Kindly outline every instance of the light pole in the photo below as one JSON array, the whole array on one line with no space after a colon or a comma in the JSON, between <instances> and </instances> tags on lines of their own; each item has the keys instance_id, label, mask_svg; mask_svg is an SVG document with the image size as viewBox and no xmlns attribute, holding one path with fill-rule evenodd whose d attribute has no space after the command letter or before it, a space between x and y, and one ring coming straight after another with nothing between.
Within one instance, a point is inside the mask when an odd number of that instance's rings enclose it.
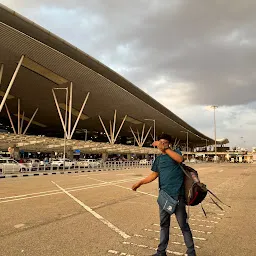
<instances>
[{"instance_id":1,"label":"light pole","mask_svg":"<svg viewBox=\"0 0 256 256\"><path fill-rule=\"evenodd\" d=\"M217 152L216 137L216 120L215 109L219 107L215 105L212 105L211 108L213 108L214 112L214 130L215 144L215 161L217 161Z\"/></svg>"},{"instance_id":2,"label":"light pole","mask_svg":"<svg viewBox=\"0 0 256 256\"><path fill-rule=\"evenodd\" d=\"M53 88L53 90L64 90L66 91L66 95L65 110L65 119L64 124L65 128L64 133L64 141L63 156L63 170L65 170L65 163L66 147L66 135L67 121L67 117L68 101L68 87L64 88Z\"/></svg>"},{"instance_id":3,"label":"light pole","mask_svg":"<svg viewBox=\"0 0 256 256\"><path fill-rule=\"evenodd\" d=\"M181 131L179 132L186 133L187 135L187 159L189 162L188 153L188 141L189 143L188 139L188 131Z\"/></svg>"},{"instance_id":4,"label":"light pole","mask_svg":"<svg viewBox=\"0 0 256 256\"><path fill-rule=\"evenodd\" d=\"M83 130L85 133L85 141L87 141L87 133L88 133L87 129L83 129Z\"/></svg>"},{"instance_id":5,"label":"light pole","mask_svg":"<svg viewBox=\"0 0 256 256\"><path fill-rule=\"evenodd\" d=\"M153 121L154 123L154 141L156 141L156 120L154 119L143 119L149 121ZM155 152L154 154L154 161L155 159ZM154 147L155 149L155 146Z\"/></svg>"}]
</instances>

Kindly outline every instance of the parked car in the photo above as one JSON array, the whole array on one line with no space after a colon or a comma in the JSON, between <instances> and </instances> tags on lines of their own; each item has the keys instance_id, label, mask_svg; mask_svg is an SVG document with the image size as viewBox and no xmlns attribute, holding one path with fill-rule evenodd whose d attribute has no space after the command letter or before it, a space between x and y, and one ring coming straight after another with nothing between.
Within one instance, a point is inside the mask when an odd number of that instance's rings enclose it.
<instances>
[{"instance_id":1,"label":"parked car","mask_svg":"<svg viewBox=\"0 0 256 256\"><path fill-rule=\"evenodd\" d=\"M29 170L25 165L14 160L9 158L0 158L0 173L6 173L4 174L11 173L24 172Z\"/></svg>"},{"instance_id":2,"label":"parked car","mask_svg":"<svg viewBox=\"0 0 256 256\"><path fill-rule=\"evenodd\" d=\"M65 163L65 168L73 168L75 165L75 163L68 159L55 159L57 160L53 160L51 163L52 167L63 168L64 166L64 161Z\"/></svg>"},{"instance_id":3,"label":"parked car","mask_svg":"<svg viewBox=\"0 0 256 256\"><path fill-rule=\"evenodd\" d=\"M101 167L101 162L100 162L95 159L89 159L88 163L88 167L91 168L97 168Z\"/></svg>"},{"instance_id":4,"label":"parked car","mask_svg":"<svg viewBox=\"0 0 256 256\"><path fill-rule=\"evenodd\" d=\"M89 167L89 163L88 159L79 159L76 163L77 166L81 168L88 168Z\"/></svg>"},{"instance_id":5,"label":"parked car","mask_svg":"<svg viewBox=\"0 0 256 256\"><path fill-rule=\"evenodd\" d=\"M76 164L78 164L76 165L81 167L79 168L97 168L102 166L103 162L103 160L101 159L95 160L97 159L79 159Z\"/></svg>"},{"instance_id":6,"label":"parked car","mask_svg":"<svg viewBox=\"0 0 256 256\"><path fill-rule=\"evenodd\" d=\"M25 163L23 164L30 170L39 170L40 162L40 160L38 159L26 159Z\"/></svg>"},{"instance_id":7,"label":"parked car","mask_svg":"<svg viewBox=\"0 0 256 256\"><path fill-rule=\"evenodd\" d=\"M151 162L146 159L141 159L139 162L139 164L144 165L149 164Z\"/></svg>"},{"instance_id":8,"label":"parked car","mask_svg":"<svg viewBox=\"0 0 256 256\"><path fill-rule=\"evenodd\" d=\"M39 169L42 170L50 170L51 168L51 163L43 161L40 161Z\"/></svg>"}]
</instances>

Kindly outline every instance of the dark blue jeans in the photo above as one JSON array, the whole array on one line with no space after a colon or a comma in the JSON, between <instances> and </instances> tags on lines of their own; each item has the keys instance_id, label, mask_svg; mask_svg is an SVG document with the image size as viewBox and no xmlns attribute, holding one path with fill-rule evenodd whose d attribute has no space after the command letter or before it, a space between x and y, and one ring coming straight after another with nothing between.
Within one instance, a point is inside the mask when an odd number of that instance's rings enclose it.
<instances>
[{"instance_id":1,"label":"dark blue jeans","mask_svg":"<svg viewBox=\"0 0 256 256\"><path fill-rule=\"evenodd\" d=\"M193 239L191 231L188 223L187 222L187 218L186 207L185 202L183 197L179 197L179 202L176 208L175 212L176 218L183 234L185 244L187 248L187 252L188 256L195 256L196 254L195 252ZM157 253L157 255L166 255L166 251L168 244L169 240L170 228L170 214L168 214L165 210L161 209L160 210L160 225L161 229L160 234L160 242L158 246Z\"/></svg>"}]
</instances>

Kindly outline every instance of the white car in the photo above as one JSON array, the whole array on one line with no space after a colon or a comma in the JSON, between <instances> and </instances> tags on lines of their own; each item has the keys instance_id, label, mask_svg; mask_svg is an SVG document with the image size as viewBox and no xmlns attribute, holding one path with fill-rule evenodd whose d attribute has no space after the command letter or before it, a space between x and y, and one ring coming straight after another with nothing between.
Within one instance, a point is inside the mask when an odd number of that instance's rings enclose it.
<instances>
[{"instance_id":1,"label":"white car","mask_svg":"<svg viewBox=\"0 0 256 256\"><path fill-rule=\"evenodd\" d=\"M91 168L97 168L101 167L101 162L98 161L94 159L89 159L88 163L88 167Z\"/></svg>"},{"instance_id":2,"label":"white car","mask_svg":"<svg viewBox=\"0 0 256 256\"><path fill-rule=\"evenodd\" d=\"M77 161L77 165L81 167L79 168L93 168L97 167L95 168L101 167L102 163L102 161L101 160L91 159L79 159L81 160Z\"/></svg>"},{"instance_id":3,"label":"white car","mask_svg":"<svg viewBox=\"0 0 256 256\"><path fill-rule=\"evenodd\" d=\"M197 159L193 158L191 158L189 162L192 163L197 163L199 161Z\"/></svg>"},{"instance_id":4,"label":"white car","mask_svg":"<svg viewBox=\"0 0 256 256\"><path fill-rule=\"evenodd\" d=\"M9 158L0 158L0 173L9 174L7 173L12 173L23 172L28 171L28 169L25 165L14 160Z\"/></svg>"},{"instance_id":5,"label":"white car","mask_svg":"<svg viewBox=\"0 0 256 256\"><path fill-rule=\"evenodd\" d=\"M81 168L88 168L89 167L89 163L88 159L79 159L76 163L77 166Z\"/></svg>"},{"instance_id":6,"label":"white car","mask_svg":"<svg viewBox=\"0 0 256 256\"><path fill-rule=\"evenodd\" d=\"M146 159L143 159L139 161L139 164L144 165L151 163Z\"/></svg>"},{"instance_id":7,"label":"white car","mask_svg":"<svg viewBox=\"0 0 256 256\"><path fill-rule=\"evenodd\" d=\"M40 162L40 160L38 159L27 159L25 163L23 164L29 168L31 170L39 170Z\"/></svg>"},{"instance_id":8,"label":"white car","mask_svg":"<svg viewBox=\"0 0 256 256\"><path fill-rule=\"evenodd\" d=\"M51 163L52 167L63 168L64 166L64 159L55 159L57 160L53 160ZM65 168L71 168L75 166L75 163L68 159L65 159Z\"/></svg>"}]
</instances>

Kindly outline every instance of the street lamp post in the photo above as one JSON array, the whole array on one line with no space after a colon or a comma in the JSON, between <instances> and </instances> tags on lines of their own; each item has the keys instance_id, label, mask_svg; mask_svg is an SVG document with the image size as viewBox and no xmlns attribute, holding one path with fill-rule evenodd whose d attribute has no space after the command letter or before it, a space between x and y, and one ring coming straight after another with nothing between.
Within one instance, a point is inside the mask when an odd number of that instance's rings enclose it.
<instances>
[{"instance_id":1,"label":"street lamp post","mask_svg":"<svg viewBox=\"0 0 256 256\"><path fill-rule=\"evenodd\" d=\"M154 141L156 141L156 120L154 119L143 119L149 121L153 121L154 123ZM155 152L154 154L154 161L155 159ZM155 149L155 146L154 147Z\"/></svg>"},{"instance_id":2,"label":"street lamp post","mask_svg":"<svg viewBox=\"0 0 256 256\"><path fill-rule=\"evenodd\" d=\"M189 160L188 155L188 141L189 143L188 139L188 131L181 131L179 132L186 133L187 135L187 160Z\"/></svg>"},{"instance_id":3,"label":"street lamp post","mask_svg":"<svg viewBox=\"0 0 256 256\"><path fill-rule=\"evenodd\" d=\"M64 141L63 156L63 170L65 170L65 163L66 147L66 135L67 121L67 117L68 101L68 87L64 88L53 88L53 90L64 90L66 91L66 95L65 110L65 119L64 124L65 128L64 133Z\"/></svg>"},{"instance_id":4,"label":"street lamp post","mask_svg":"<svg viewBox=\"0 0 256 256\"><path fill-rule=\"evenodd\" d=\"M213 108L214 112L214 130L215 144L215 161L217 161L217 152L216 137L216 120L215 109L219 107L215 105L212 105L211 108Z\"/></svg>"},{"instance_id":5,"label":"street lamp post","mask_svg":"<svg viewBox=\"0 0 256 256\"><path fill-rule=\"evenodd\" d=\"M85 133L85 141L87 141L87 133L88 133L87 129L83 129L83 130Z\"/></svg>"}]
</instances>

